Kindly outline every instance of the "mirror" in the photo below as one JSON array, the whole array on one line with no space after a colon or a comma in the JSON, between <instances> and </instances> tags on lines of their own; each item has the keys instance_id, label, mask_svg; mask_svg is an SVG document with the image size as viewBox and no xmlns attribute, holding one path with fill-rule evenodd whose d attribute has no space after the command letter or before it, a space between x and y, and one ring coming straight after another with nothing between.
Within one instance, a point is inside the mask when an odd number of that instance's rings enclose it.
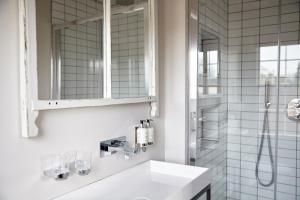
<instances>
[{"instance_id":1,"label":"mirror","mask_svg":"<svg viewBox=\"0 0 300 200\"><path fill-rule=\"evenodd\" d=\"M148 43L149 40L148 35L148 26L147 22L148 18L148 7L147 0L133 1L135 0L117 0L112 2L111 13L111 49L112 47L111 65L112 98L117 98L140 97L147 96L147 78L146 74L147 70L146 60Z\"/></svg>"},{"instance_id":2,"label":"mirror","mask_svg":"<svg viewBox=\"0 0 300 200\"><path fill-rule=\"evenodd\" d=\"M202 29L200 33L198 44L199 45L198 50L199 48L198 55L198 76L199 74L198 83L198 89L199 95L215 95L220 93L220 56L220 49L219 38L213 34L207 31Z\"/></svg>"},{"instance_id":3,"label":"mirror","mask_svg":"<svg viewBox=\"0 0 300 200\"><path fill-rule=\"evenodd\" d=\"M86 99L103 98L103 8L103 4L102 0L92 0L82 1L66 0L62 1L58 0L36 0L36 5L37 41L37 56L38 78L38 93L39 99L45 100L52 99Z\"/></svg>"},{"instance_id":4,"label":"mirror","mask_svg":"<svg viewBox=\"0 0 300 200\"><path fill-rule=\"evenodd\" d=\"M39 129L36 124L39 111L44 110L105 106L121 104L150 103L150 112L152 117L158 116L158 82L157 37L157 0L152 0L19 0L19 15L20 101L21 129L23 137L34 137L38 135Z\"/></svg>"},{"instance_id":5,"label":"mirror","mask_svg":"<svg viewBox=\"0 0 300 200\"><path fill-rule=\"evenodd\" d=\"M38 85L38 100L44 100L105 99L112 98L112 99L135 98L151 96L149 89L151 87L154 74L152 73L154 66L152 65L151 46L150 29L149 0L111 0L110 9L111 16L110 19L106 19L105 14L105 0L35 0L36 8L37 65ZM110 26L110 30L106 29L105 22ZM105 45L109 38L111 42L110 45ZM104 20L109 20L109 24Z\"/></svg>"}]
</instances>

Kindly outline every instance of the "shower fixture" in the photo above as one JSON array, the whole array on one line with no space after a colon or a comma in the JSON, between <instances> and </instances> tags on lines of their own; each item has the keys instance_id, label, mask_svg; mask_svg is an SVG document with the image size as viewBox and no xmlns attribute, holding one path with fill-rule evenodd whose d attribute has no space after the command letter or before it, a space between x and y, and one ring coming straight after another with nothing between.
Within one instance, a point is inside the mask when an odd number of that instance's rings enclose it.
<instances>
[{"instance_id":1,"label":"shower fixture","mask_svg":"<svg viewBox=\"0 0 300 200\"><path fill-rule=\"evenodd\" d=\"M274 182L275 176L274 164L274 160L272 151L272 147L270 134L269 123L269 109L271 105L270 100L270 83L271 82L267 81L265 83L265 105L263 126L260 144L257 159L255 171L256 178L260 185L267 187L271 186ZM263 150L265 137L267 137L269 156L271 167L272 173L271 177L272 176L270 181L266 183L262 182L262 181L259 176L259 167Z\"/></svg>"},{"instance_id":2,"label":"shower fixture","mask_svg":"<svg viewBox=\"0 0 300 200\"><path fill-rule=\"evenodd\" d=\"M288 103L287 108L287 115L288 119L292 120L293 121L299 121L300 119L300 99L293 99Z\"/></svg>"}]
</instances>

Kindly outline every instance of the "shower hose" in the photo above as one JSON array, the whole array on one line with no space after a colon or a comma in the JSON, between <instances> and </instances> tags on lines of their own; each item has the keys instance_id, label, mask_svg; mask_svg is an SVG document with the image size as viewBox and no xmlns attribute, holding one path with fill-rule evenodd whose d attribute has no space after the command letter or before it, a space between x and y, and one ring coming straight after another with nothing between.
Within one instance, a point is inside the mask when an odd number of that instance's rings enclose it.
<instances>
[{"instance_id":1,"label":"shower hose","mask_svg":"<svg viewBox=\"0 0 300 200\"><path fill-rule=\"evenodd\" d=\"M274 182L275 176L274 165L274 161L273 157L271 140L269 126L269 119L268 119L270 103L269 101L270 91L270 83L268 82L266 82L265 87L265 106L264 117L262 133L260 143L258 155L257 159L255 172L256 178L260 185L267 187L271 186ZM271 166L272 176L270 181L265 183L265 182L262 181L259 176L259 167L263 150L265 137L267 137L268 146L269 156Z\"/></svg>"}]
</instances>

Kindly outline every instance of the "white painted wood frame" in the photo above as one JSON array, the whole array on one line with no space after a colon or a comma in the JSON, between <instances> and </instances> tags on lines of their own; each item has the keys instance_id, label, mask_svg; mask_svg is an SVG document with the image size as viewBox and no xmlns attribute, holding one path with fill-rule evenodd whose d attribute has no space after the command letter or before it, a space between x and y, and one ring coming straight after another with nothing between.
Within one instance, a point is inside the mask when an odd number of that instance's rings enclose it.
<instances>
[{"instance_id":1,"label":"white painted wood frame","mask_svg":"<svg viewBox=\"0 0 300 200\"><path fill-rule=\"evenodd\" d=\"M149 8L149 35L150 45L148 53L149 63L152 67L147 71L150 73L151 79L149 86L149 96L137 98L115 99L111 99L111 26L111 0L104 0L104 45L105 49L104 62L104 98L102 99L65 100L38 100L38 84L37 61L37 49L36 26L36 0L19 0L19 20L20 42L20 95L21 133L22 137L28 138L38 136L39 130L36 124L36 120L40 110L67 109L82 107L93 107L115 105L120 104L149 103L151 107L151 111L150 115L153 117L158 117L158 92L159 94L158 85L158 54L157 47L158 43L157 36L157 0L148 0Z\"/></svg>"}]
</instances>

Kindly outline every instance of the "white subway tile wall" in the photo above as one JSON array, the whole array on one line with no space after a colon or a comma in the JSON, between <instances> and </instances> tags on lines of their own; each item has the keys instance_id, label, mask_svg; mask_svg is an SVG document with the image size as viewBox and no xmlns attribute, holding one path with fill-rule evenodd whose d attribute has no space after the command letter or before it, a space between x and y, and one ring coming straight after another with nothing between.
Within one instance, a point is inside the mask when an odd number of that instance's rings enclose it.
<instances>
[{"instance_id":1,"label":"white subway tile wall","mask_svg":"<svg viewBox=\"0 0 300 200\"><path fill-rule=\"evenodd\" d=\"M298 124L287 119L285 111L286 105L290 99L298 97L299 91L299 75L297 70L300 61L299 40L299 14L300 0L229 0L228 43L228 110L227 167L227 199L276 199L281 200L300 199L300 162L298 128ZM255 167L263 124L264 100L265 89L264 84L266 79L270 79L272 83L270 100L271 105L269 118L273 156L277 156L277 182L269 187L263 187L258 184L255 175ZM268 149L265 141L259 174L264 183L271 179L271 170ZM279 94L277 89L278 46L278 31L280 27L281 50L280 65ZM286 49L293 49L299 57L290 58L292 50L288 53ZM279 114L277 117L277 97L279 96ZM278 139L276 143L276 127L278 123Z\"/></svg>"},{"instance_id":2,"label":"white subway tile wall","mask_svg":"<svg viewBox=\"0 0 300 200\"><path fill-rule=\"evenodd\" d=\"M56 50L60 52L61 69L60 94L60 99L80 99L103 98L103 36L102 32L103 28L103 20L99 18L99 20L87 22L82 24L69 26L66 28L61 28L60 31L56 31L55 43L60 45L56 45ZM56 25L60 24L60 25L74 20L83 19L96 16L96 15L100 16L103 12L103 6L101 1L89 0L52 0L52 24Z\"/></svg>"},{"instance_id":3,"label":"white subway tile wall","mask_svg":"<svg viewBox=\"0 0 300 200\"><path fill-rule=\"evenodd\" d=\"M213 173L212 192L212 199L217 200L221 200L226 198L226 156L227 112L227 0L198 0L199 18L199 38L201 38L201 30L203 29L207 32L211 33L219 38L220 42L220 56L221 92L220 94L221 98L198 98L198 117L203 118L203 123L198 123L197 136L196 166L210 167ZM199 40L197 45L201 45L201 40ZM208 107L215 107L212 109L205 109ZM200 198L205 200L205 197Z\"/></svg>"}]
</instances>

